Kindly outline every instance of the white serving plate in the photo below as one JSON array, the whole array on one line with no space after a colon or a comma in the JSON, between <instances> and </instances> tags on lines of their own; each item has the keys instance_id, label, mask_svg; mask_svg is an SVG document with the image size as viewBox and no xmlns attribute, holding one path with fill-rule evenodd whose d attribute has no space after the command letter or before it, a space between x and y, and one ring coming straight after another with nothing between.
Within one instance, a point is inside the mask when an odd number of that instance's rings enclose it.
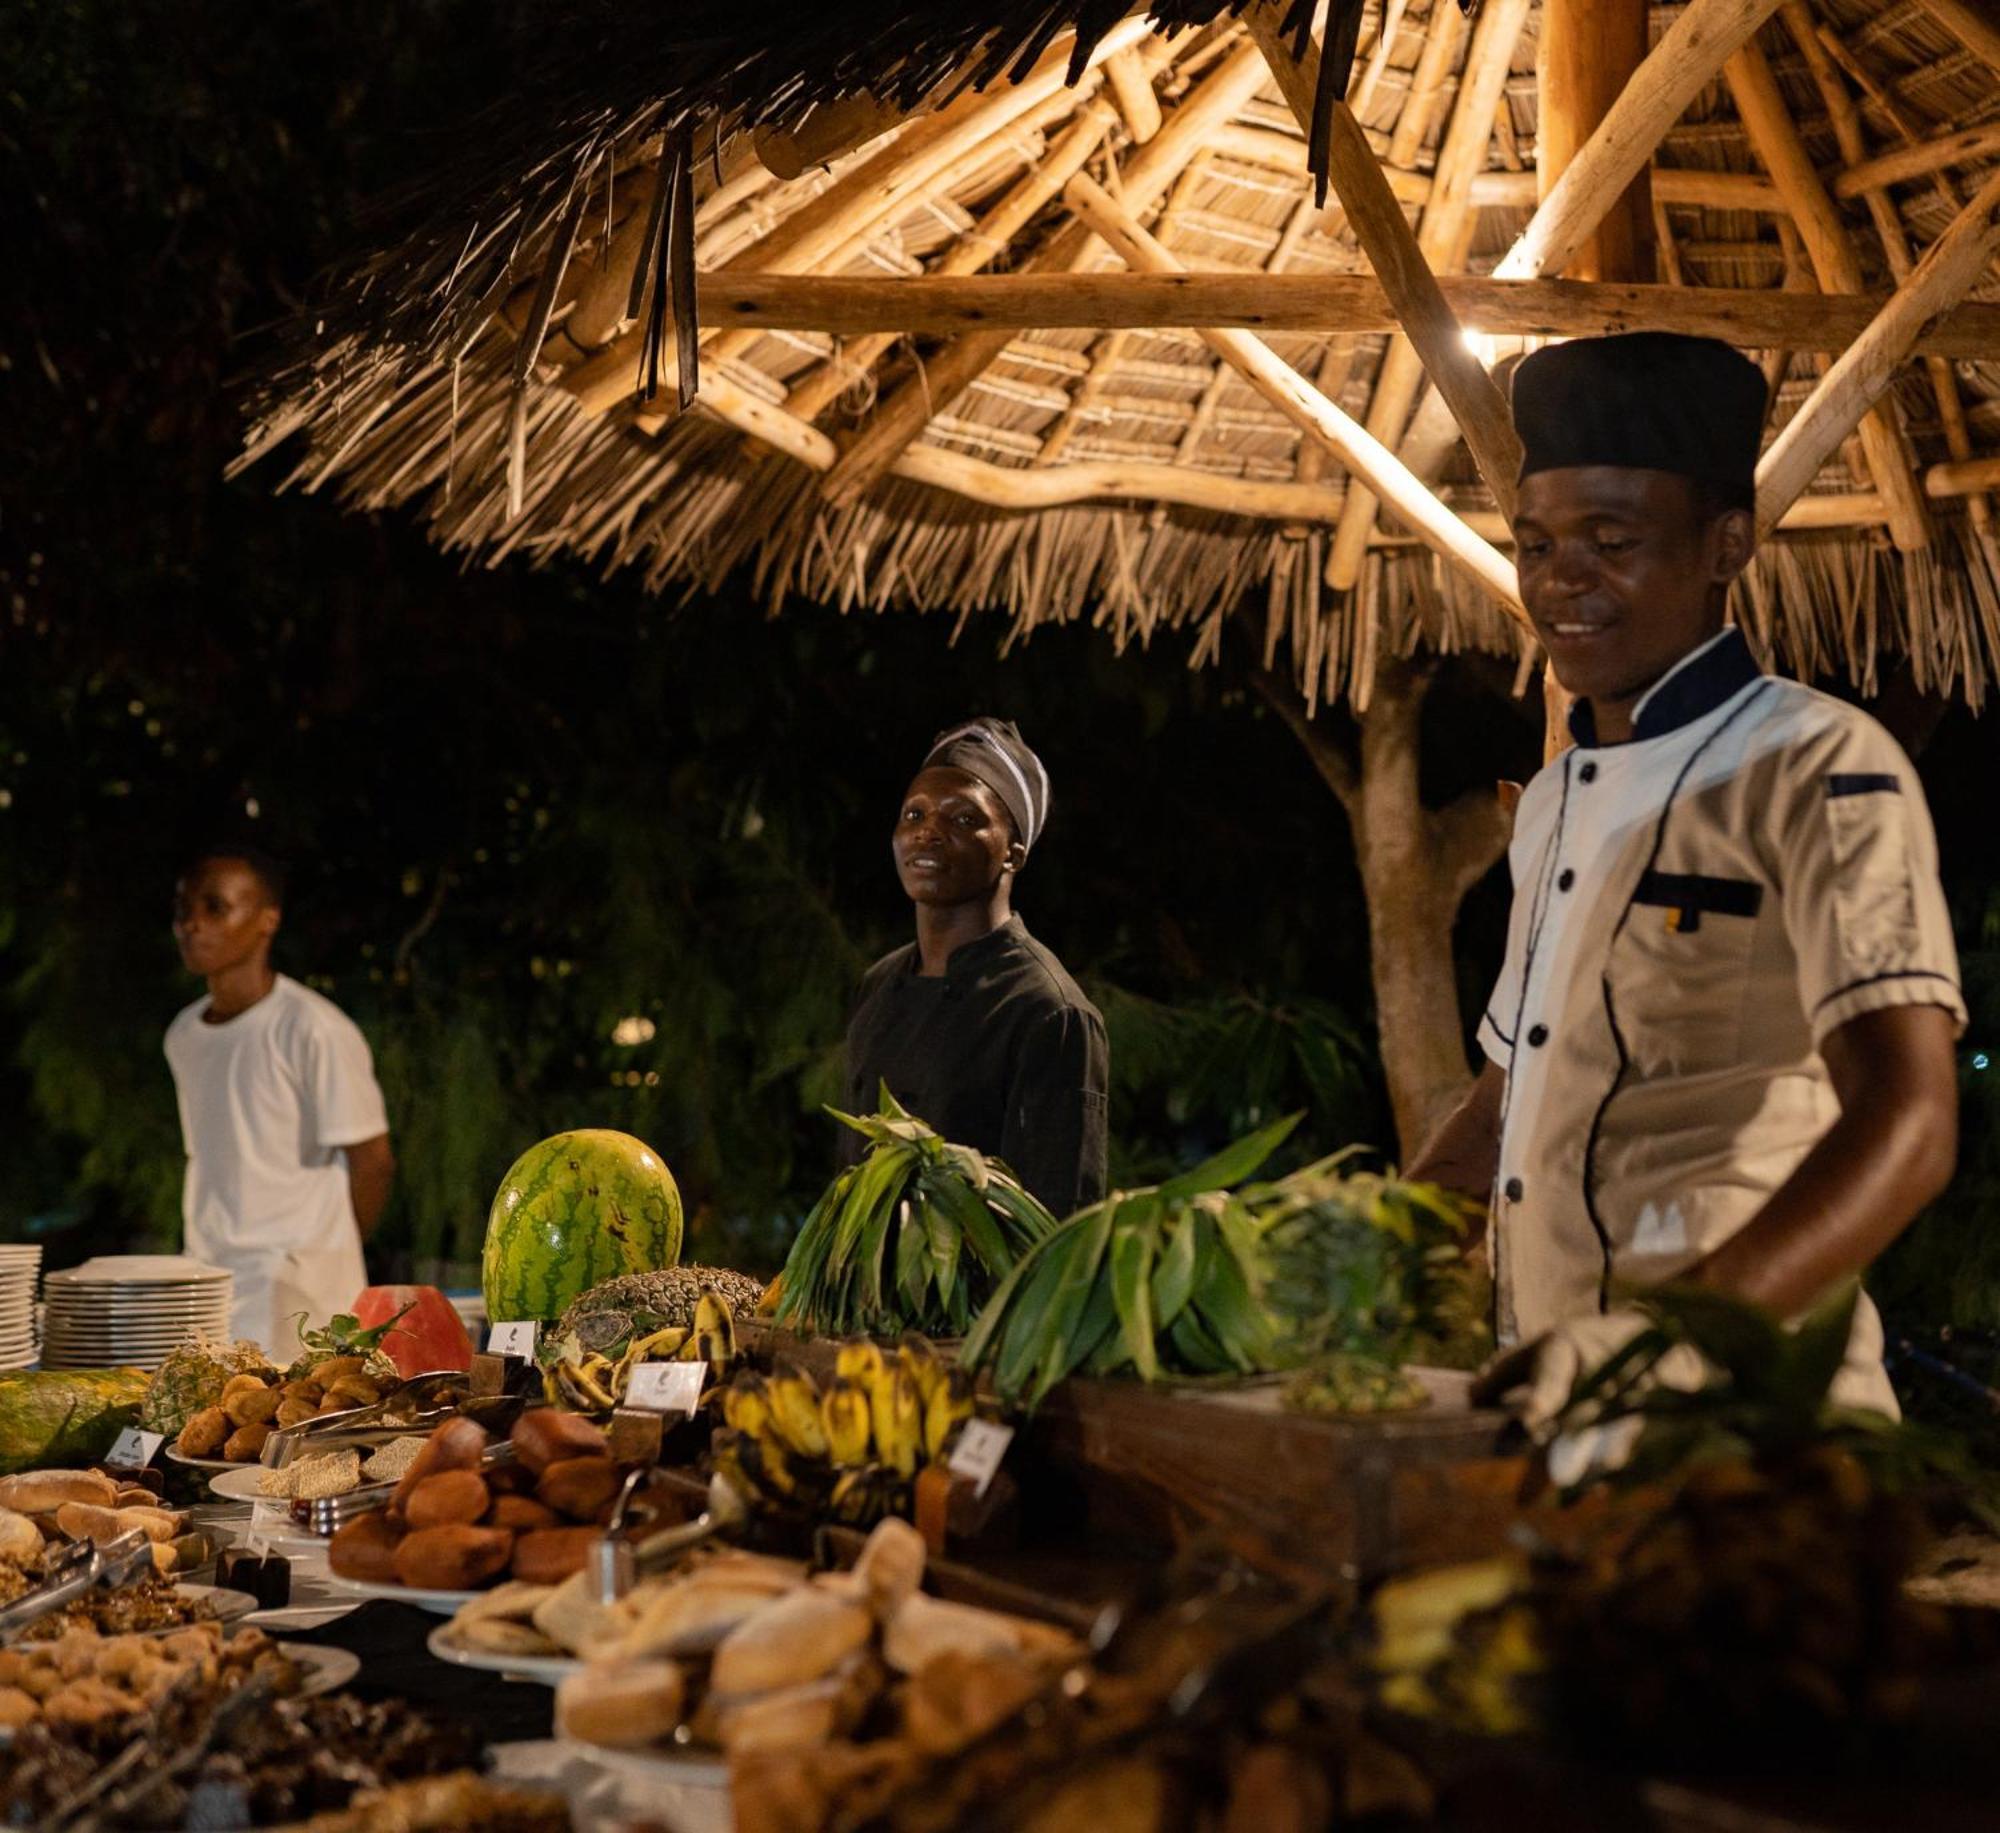
<instances>
[{"instance_id":1,"label":"white serving plate","mask_svg":"<svg viewBox=\"0 0 2000 1833\"><path fill-rule=\"evenodd\" d=\"M730 1785L727 1759L720 1753L704 1747L689 1746L684 1750L626 1750L586 1743L566 1736L557 1740L565 1749L648 1782L666 1786L727 1790Z\"/></svg>"},{"instance_id":2,"label":"white serving plate","mask_svg":"<svg viewBox=\"0 0 2000 1833\"><path fill-rule=\"evenodd\" d=\"M164 1450L164 1455L168 1460L186 1467L219 1471L229 1471L261 1468L254 1464L245 1464L219 1458L197 1457L181 1453L171 1444Z\"/></svg>"},{"instance_id":3,"label":"white serving plate","mask_svg":"<svg viewBox=\"0 0 2000 1833\"><path fill-rule=\"evenodd\" d=\"M336 1647L278 1641L275 1648L304 1670L299 1696L310 1697L330 1692L352 1681L360 1671L362 1663L357 1652Z\"/></svg>"},{"instance_id":4,"label":"white serving plate","mask_svg":"<svg viewBox=\"0 0 2000 1833\"><path fill-rule=\"evenodd\" d=\"M450 1664L497 1673L504 1677L553 1686L584 1665L579 1658L568 1656L537 1656L505 1655L488 1651L463 1648L450 1639L451 1624L445 1623L430 1632L426 1646L434 1657Z\"/></svg>"},{"instance_id":5,"label":"white serving plate","mask_svg":"<svg viewBox=\"0 0 2000 1833\"><path fill-rule=\"evenodd\" d=\"M480 1593L469 1590L423 1590L396 1583L381 1583L353 1580L329 1573L326 1583L332 1589L360 1598L379 1598L408 1603L439 1615L451 1616Z\"/></svg>"},{"instance_id":6,"label":"white serving plate","mask_svg":"<svg viewBox=\"0 0 2000 1833\"><path fill-rule=\"evenodd\" d=\"M254 1461L240 1464L229 1464L218 1474L210 1479L209 1488L212 1494L229 1501L270 1504L289 1518L289 1498L266 1496L259 1487L266 1466Z\"/></svg>"}]
</instances>

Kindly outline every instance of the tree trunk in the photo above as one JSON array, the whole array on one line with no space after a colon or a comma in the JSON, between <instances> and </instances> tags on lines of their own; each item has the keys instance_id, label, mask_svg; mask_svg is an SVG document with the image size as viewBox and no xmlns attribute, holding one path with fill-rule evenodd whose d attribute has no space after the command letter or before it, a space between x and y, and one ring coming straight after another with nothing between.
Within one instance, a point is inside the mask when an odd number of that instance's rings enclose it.
<instances>
[{"instance_id":1,"label":"tree trunk","mask_svg":"<svg viewBox=\"0 0 2000 1833\"><path fill-rule=\"evenodd\" d=\"M1443 809L1425 809L1419 794L1422 712L1436 664L1389 659L1378 664L1368 708L1358 716L1359 746L1355 757L1309 716L1293 685L1261 671L1253 677L1260 692L1292 729L1348 816L1368 908L1371 971L1383 1068L1401 1156L1407 1160L1463 1092L1469 1078L1452 945L1455 916L1465 894L1505 851L1510 824L1495 791L1471 791Z\"/></svg>"}]
</instances>

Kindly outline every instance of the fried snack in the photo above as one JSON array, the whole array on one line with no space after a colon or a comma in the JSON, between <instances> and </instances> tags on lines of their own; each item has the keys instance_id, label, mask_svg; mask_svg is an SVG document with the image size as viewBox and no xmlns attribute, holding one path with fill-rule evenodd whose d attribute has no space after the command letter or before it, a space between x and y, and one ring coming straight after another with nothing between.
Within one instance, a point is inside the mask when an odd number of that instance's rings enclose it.
<instances>
[{"instance_id":1,"label":"fried snack","mask_svg":"<svg viewBox=\"0 0 2000 1833\"><path fill-rule=\"evenodd\" d=\"M686 1679L679 1665L669 1660L638 1660L589 1666L564 1678L556 1690L555 1725L562 1735L613 1748L639 1748L669 1738L681 1721L686 1703Z\"/></svg>"},{"instance_id":2,"label":"fried snack","mask_svg":"<svg viewBox=\"0 0 2000 1833\"><path fill-rule=\"evenodd\" d=\"M515 1579L530 1583L554 1585L584 1570L602 1536L594 1526L549 1528L520 1534L515 1542L510 1568Z\"/></svg>"},{"instance_id":3,"label":"fried snack","mask_svg":"<svg viewBox=\"0 0 2000 1833\"><path fill-rule=\"evenodd\" d=\"M108 1507L117 1505L120 1485L97 1471L44 1470L0 1478L0 1506L26 1515L49 1514L66 1501Z\"/></svg>"},{"instance_id":4,"label":"fried snack","mask_svg":"<svg viewBox=\"0 0 2000 1833\"><path fill-rule=\"evenodd\" d=\"M276 1427L283 1429L298 1425L316 1416L318 1402L301 1399L282 1399L274 1416Z\"/></svg>"},{"instance_id":5,"label":"fried snack","mask_svg":"<svg viewBox=\"0 0 2000 1833\"><path fill-rule=\"evenodd\" d=\"M584 1418L550 1407L536 1407L522 1414L509 1436L522 1462L538 1475L555 1463L576 1458L605 1458L608 1444L602 1431Z\"/></svg>"},{"instance_id":6,"label":"fried snack","mask_svg":"<svg viewBox=\"0 0 2000 1833\"><path fill-rule=\"evenodd\" d=\"M622 1479L619 1469L608 1457L589 1456L570 1458L549 1465L543 1470L536 1486L537 1499L574 1521L590 1521L616 1498Z\"/></svg>"},{"instance_id":7,"label":"fried snack","mask_svg":"<svg viewBox=\"0 0 2000 1833\"><path fill-rule=\"evenodd\" d=\"M424 1443L399 1481L389 1505L390 1513L400 1516L412 1491L426 1478L436 1473L453 1470L477 1470L488 1442L487 1433L474 1420L456 1416L438 1427Z\"/></svg>"},{"instance_id":8,"label":"fried snack","mask_svg":"<svg viewBox=\"0 0 2000 1833\"><path fill-rule=\"evenodd\" d=\"M211 1458L219 1456L234 1427L221 1406L212 1406L196 1412L185 1423L175 1442L175 1449L185 1457Z\"/></svg>"},{"instance_id":9,"label":"fried snack","mask_svg":"<svg viewBox=\"0 0 2000 1833\"><path fill-rule=\"evenodd\" d=\"M413 1529L477 1523L487 1514L492 1499L477 1469L442 1470L419 1481L408 1494L403 1507L404 1518Z\"/></svg>"},{"instance_id":10,"label":"fried snack","mask_svg":"<svg viewBox=\"0 0 2000 1833\"><path fill-rule=\"evenodd\" d=\"M242 1389L224 1399L222 1409L234 1427L240 1428L258 1424L269 1424L275 1417L281 1403L281 1395L274 1389L257 1385Z\"/></svg>"},{"instance_id":11,"label":"fried snack","mask_svg":"<svg viewBox=\"0 0 2000 1833\"><path fill-rule=\"evenodd\" d=\"M232 1376L225 1382L218 1399L218 1403L226 1412L231 1401L240 1395L269 1391L263 1377L255 1373L243 1372Z\"/></svg>"},{"instance_id":12,"label":"fried snack","mask_svg":"<svg viewBox=\"0 0 2000 1833\"><path fill-rule=\"evenodd\" d=\"M338 1400L348 1406L374 1405L382 1399L382 1390L379 1384L365 1375L357 1374L339 1376L327 1386L325 1398Z\"/></svg>"},{"instance_id":13,"label":"fried snack","mask_svg":"<svg viewBox=\"0 0 2000 1833\"><path fill-rule=\"evenodd\" d=\"M487 1524L524 1533L561 1526L561 1518L555 1510L531 1496L505 1493L495 1496L485 1519Z\"/></svg>"},{"instance_id":14,"label":"fried snack","mask_svg":"<svg viewBox=\"0 0 2000 1833\"><path fill-rule=\"evenodd\" d=\"M769 1602L729 1633L715 1649L711 1671L712 1688L723 1695L753 1695L821 1679L872 1639L875 1625L869 1610L816 1587L803 1587Z\"/></svg>"},{"instance_id":15,"label":"fried snack","mask_svg":"<svg viewBox=\"0 0 2000 1833\"><path fill-rule=\"evenodd\" d=\"M371 1511L340 1527L330 1539L328 1553L330 1568L336 1576L367 1583L396 1583L395 1552L403 1537L402 1529L382 1511Z\"/></svg>"},{"instance_id":16,"label":"fried snack","mask_svg":"<svg viewBox=\"0 0 2000 1833\"><path fill-rule=\"evenodd\" d=\"M396 1579L415 1590L470 1590L505 1570L513 1549L514 1535L505 1530L457 1524L420 1529L408 1533L397 1547L393 1560Z\"/></svg>"},{"instance_id":17,"label":"fried snack","mask_svg":"<svg viewBox=\"0 0 2000 1833\"><path fill-rule=\"evenodd\" d=\"M243 1463L258 1461L273 1428L267 1421L240 1425L223 1444L221 1454L227 1461Z\"/></svg>"},{"instance_id":18,"label":"fried snack","mask_svg":"<svg viewBox=\"0 0 2000 1833\"><path fill-rule=\"evenodd\" d=\"M307 1379L326 1389L341 1378L363 1374L365 1367L365 1357L350 1355L336 1355L324 1359L310 1368Z\"/></svg>"}]
</instances>

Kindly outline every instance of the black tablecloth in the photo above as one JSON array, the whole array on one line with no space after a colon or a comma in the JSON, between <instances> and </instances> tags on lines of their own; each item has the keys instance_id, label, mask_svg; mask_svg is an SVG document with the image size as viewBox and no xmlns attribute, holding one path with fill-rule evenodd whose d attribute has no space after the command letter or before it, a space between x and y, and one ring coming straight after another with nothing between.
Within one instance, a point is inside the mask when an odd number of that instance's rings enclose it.
<instances>
[{"instance_id":1,"label":"black tablecloth","mask_svg":"<svg viewBox=\"0 0 2000 1833\"><path fill-rule=\"evenodd\" d=\"M363 1666L349 1690L367 1701L403 1698L438 1715L472 1719L484 1741L494 1743L547 1738L552 1733L553 1689L543 1684L509 1680L497 1674L442 1662L427 1652L426 1639L445 1619L411 1605L377 1599L314 1631L286 1633L284 1639L349 1649L361 1657Z\"/></svg>"}]
</instances>

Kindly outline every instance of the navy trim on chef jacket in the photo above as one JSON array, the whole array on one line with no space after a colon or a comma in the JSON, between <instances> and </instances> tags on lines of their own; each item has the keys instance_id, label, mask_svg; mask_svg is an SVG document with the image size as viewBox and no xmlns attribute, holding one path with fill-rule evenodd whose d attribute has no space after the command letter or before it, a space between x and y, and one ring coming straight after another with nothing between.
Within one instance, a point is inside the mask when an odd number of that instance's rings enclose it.
<instances>
[{"instance_id":1,"label":"navy trim on chef jacket","mask_svg":"<svg viewBox=\"0 0 2000 1833\"><path fill-rule=\"evenodd\" d=\"M1731 627L1664 676L1641 700L1634 722L1632 742L1640 742L1672 732L1715 710L1763 674L1740 631ZM1596 747L1596 720L1587 699L1574 702L1569 715L1571 736L1580 747Z\"/></svg>"},{"instance_id":2,"label":"navy trim on chef jacket","mask_svg":"<svg viewBox=\"0 0 2000 1833\"><path fill-rule=\"evenodd\" d=\"M1609 1312L1614 1249L1596 1204L1591 1168L1605 1116L1629 1066L1629 1055L1614 1013L1609 965L1611 954L1632 912L1642 902L1635 893L1614 928L1606 948L1602 992L1605 1010L1618 1056L1618 1067L1593 1117L1583 1154L1582 1187L1587 1215L1599 1240L1602 1262L1599 1295L1600 1313ZM1655 868L1664 843L1666 827L1682 788L1702 754L1764 696L1761 689L1744 695L1738 705L1692 750L1676 776L1659 815L1641 886L1659 876ZM1761 671L1754 671L1753 678L1761 680Z\"/></svg>"},{"instance_id":3,"label":"navy trim on chef jacket","mask_svg":"<svg viewBox=\"0 0 2000 1833\"><path fill-rule=\"evenodd\" d=\"M1832 773L1826 780L1826 794L1829 799L1838 799L1873 793L1901 794L1901 782L1895 775L1887 773Z\"/></svg>"},{"instance_id":4,"label":"navy trim on chef jacket","mask_svg":"<svg viewBox=\"0 0 2000 1833\"><path fill-rule=\"evenodd\" d=\"M1761 908L1763 889L1754 882L1700 874L1668 874L1649 869L1642 876L1631 902L1638 905L1667 908L1672 914L1669 926L1677 933L1692 933L1699 930L1704 913L1755 919Z\"/></svg>"},{"instance_id":5,"label":"navy trim on chef jacket","mask_svg":"<svg viewBox=\"0 0 2000 1833\"><path fill-rule=\"evenodd\" d=\"M1938 980L1960 992L1959 984L1948 975L1931 970L1890 970L1862 977L1830 992L1818 1001L1813 1008L1814 1015L1836 1000L1851 992L1886 981L1908 979Z\"/></svg>"}]
</instances>

